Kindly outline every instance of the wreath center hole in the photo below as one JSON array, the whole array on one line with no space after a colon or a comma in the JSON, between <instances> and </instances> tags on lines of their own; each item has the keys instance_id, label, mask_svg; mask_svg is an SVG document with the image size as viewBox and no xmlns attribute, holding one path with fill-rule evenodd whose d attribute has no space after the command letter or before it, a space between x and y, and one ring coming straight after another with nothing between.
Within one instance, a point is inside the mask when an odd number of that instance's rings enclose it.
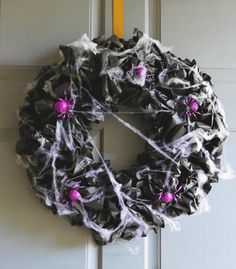
<instances>
[{"instance_id":1,"label":"wreath center hole","mask_svg":"<svg viewBox=\"0 0 236 269\"><path fill-rule=\"evenodd\" d=\"M128 128L118 121L115 117L110 114L106 114L104 118L104 122L98 127L100 131L95 137L96 144L100 147L100 150L103 154L105 160L110 160L112 168L116 170L125 169L130 168L131 165L137 163L137 159L138 155L142 153L145 149L146 142L137 134L133 131ZM131 114L115 113L117 116L134 127L139 130L145 135L147 134L148 122L144 120L142 116L137 114Z\"/></svg>"}]
</instances>

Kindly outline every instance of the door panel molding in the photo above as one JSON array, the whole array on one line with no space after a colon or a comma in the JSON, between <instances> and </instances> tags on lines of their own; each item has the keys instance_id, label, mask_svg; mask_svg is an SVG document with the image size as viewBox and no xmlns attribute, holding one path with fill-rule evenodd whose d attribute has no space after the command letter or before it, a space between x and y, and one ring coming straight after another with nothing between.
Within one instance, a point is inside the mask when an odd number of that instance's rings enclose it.
<instances>
[{"instance_id":1,"label":"door panel molding","mask_svg":"<svg viewBox=\"0 0 236 269\"><path fill-rule=\"evenodd\" d=\"M89 37L92 39L99 36L100 35L104 34L105 30L105 16L104 18L105 10L105 0L89 0Z\"/></svg>"}]
</instances>

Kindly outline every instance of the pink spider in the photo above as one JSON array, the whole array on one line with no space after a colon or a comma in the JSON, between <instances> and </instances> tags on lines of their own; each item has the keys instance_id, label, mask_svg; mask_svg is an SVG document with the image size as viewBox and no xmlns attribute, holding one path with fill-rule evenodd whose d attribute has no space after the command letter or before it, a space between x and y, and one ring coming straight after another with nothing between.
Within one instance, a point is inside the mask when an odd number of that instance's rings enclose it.
<instances>
[{"instance_id":1,"label":"pink spider","mask_svg":"<svg viewBox=\"0 0 236 269\"><path fill-rule=\"evenodd\" d=\"M137 66L133 68L135 76L140 79L144 79L145 81L147 73L147 69L142 61L137 65Z\"/></svg>"},{"instance_id":2,"label":"pink spider","mask_svg":"<svg viewBox=\"0 0 236 269\"><path fill-rule=\"evenodd\" d=\"M67 95L65 91L64 93L65 97L64 99L60 98L59 98L57 102L55 103L54 108L58 114L58 116L63 118L64 119L68 117L69 115L70 117L70 111L74 103L72 100L68 100L67 97Z\"/></svg>"},{"instance_id":3,"label":"pink spider","mask_svg":"<svg viewBox=\"0 0 236 269\"><path fill-rule=\"evenodd\" d=\"M81 199L81 195L79 191L75 188L71 188L69 192L69 198L70 202L73 202L71 203L79 201Z\"/></svg>"},{"instance_id":4,"label":"pink spider","mask_svg":"<svg viewBox=\"0 0 236 269\"><path fill-rule=\"evenodd\" d=\"M156 195L157 200L160 201L165 204L169 204L173 202L173 201L177 202L177 200L181 198L181 197L179 193L182 188L183 187L178 184L175 186L166 186L163 184L162 183L162 187L157 189L159 191Z\"/></svg>"},{"instance_id":5,"label":"pink spider","mask_svg":"<svg viewBox=\"0 0 236 269\"><path fill-rule=\"evenodd\" d=\"M86 186L81 186L81 181L77 180L76 180L72 182L65 182L64 187L69 188L68 197L66 200L63 196L61 199L61 202L67 204L71 206L73 206L73 203L76 202L80 201L82 197L81 192L80 194L80 189L86 188L84 187Z\"/></svg>"},{"instance_id":6,"label":"pink spider","mask_svg":"<svg viewBox=\"0 0 236 269\"><path fill-rule=\"evenodd\" d=\"M146 82L150 83L153 79L153 77L149 69L146 67L144 62L142 61L141 60L138 64L131 69L132 79L134 79L137 84L141 86L144 86Z\"/></svg>"},{"instance_id":7,"label":"pink spider","mask_svg":"<svg viewBox=\"0 0 236 269\"><path fill-rule=\"evenodd\" d=\"M199 108L199 105L197 101L192 97L188 97L184 100L184 104L186 107L186 115L189 117L194 117L192 116L196 117L196 114L200 114L201 113L197 112Z\"/></svg>"}]
</instances>

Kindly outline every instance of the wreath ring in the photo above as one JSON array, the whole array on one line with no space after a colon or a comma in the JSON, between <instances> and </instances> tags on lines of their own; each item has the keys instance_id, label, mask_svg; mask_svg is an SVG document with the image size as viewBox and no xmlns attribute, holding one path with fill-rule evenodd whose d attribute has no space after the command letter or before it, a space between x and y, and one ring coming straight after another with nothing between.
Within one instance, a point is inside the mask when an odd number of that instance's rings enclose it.
<instances>
[{"instance_id":1,"label":"wreath ring","mask_svg":"<svg viewBox=\"0 0 236 269\"><path fill-rule=\"evenodd\" d=\"M222 106L213 91L210 77L200 71L195 61L185 60L178 58L156 40L152 39L135 28L134 37L126 41L113 36L107 39L99 37L92 41L85 35L79 40L67 46L59 46L63 61L43 68L30 86L26 98L26 104L19 108L19 129L20 139L16 146L16 151L27 171L32 187L45 205L56 214L67 216L73 225L83 225L90 229L97 244L106 244L118 238L130 239L139 236L146 236L150 229L156 230L167 223L174 224L173 218L182 214L192 214L203 209L208 194L213 183L218 181L220 170L220 158L223 143L228 135ZM147 145L145 151L137 156L137 163L128 168L116 172L110 165L109 159L105 161L93 142L90 133L93 125L104 121L104 113L111 113L115 119L145 140ZM149 132L145 134L124 120L115 112L139 113L150 125ZM94 149L101 159L96 162L93 156Z\"/></svg>"}]
</instances>

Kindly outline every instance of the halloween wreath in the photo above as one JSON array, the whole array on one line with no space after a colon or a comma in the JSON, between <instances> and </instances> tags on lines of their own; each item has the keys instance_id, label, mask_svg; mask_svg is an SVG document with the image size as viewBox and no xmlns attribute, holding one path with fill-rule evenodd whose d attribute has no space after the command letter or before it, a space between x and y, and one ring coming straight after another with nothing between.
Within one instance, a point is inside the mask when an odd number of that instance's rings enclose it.
<instances>
[{"instance_id":1,"label":"halloween wreath","mask_svg":"<svg viewBox=\"0 0 236 269\"><path fill-rule=\"evenodd\" d=\"M43 68L29 88L26 98L26 104L19 108L19 129L20 139L17 144L16 151L25 167L33 188L44 204L56 214L67 216L72 225L83 225L92 231L94 238L98 244L106 244L118 238L130 239L139 236L146 236L150 229L156 230L168 223L173 223L174 217L184 214L191 214L197 211L201 211L212 184L219 180L220 166L220 156L222 152L222 144L228 135L223 109L213 90L210 78L207 74L200 72L195 61L183 60L177 57L158 42L135 28L133 39L128 40L118 39L115 35L109 38L99 37L91 41L85 34L78 41L66 46L59 46L63 61ZM93 142L90 132L94 125L104 121L104 113L109 113L125 127L131 130L146 141L145 151L137 156L137 162L128 169L117 171L112 168L109 160L105 160ZM138 112L151 126L145 134L120 117L117 112ZM92 151L97 151L100 158L97 162Z\"/></svg>"}]
</instances>

